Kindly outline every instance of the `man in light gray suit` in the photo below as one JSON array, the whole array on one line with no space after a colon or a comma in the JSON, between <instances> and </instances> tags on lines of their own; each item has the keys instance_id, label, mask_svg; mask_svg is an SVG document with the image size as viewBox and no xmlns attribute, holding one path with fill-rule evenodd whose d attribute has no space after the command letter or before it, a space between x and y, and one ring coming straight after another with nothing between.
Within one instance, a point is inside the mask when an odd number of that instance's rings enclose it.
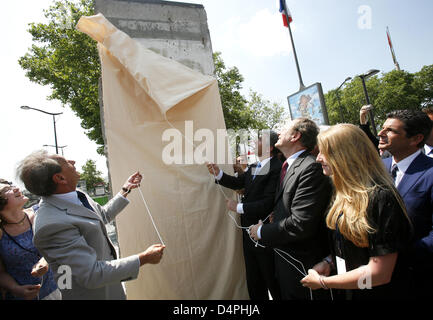
<instances>
[{"instance_id":1,"label":"man in light gray suit","mask_svg":"<svg viewBox=\"0 0 433 320\"><path fill-rule=\"evenodd\" d=\"M108 203L103 207L96 203L87 194L75 189L80 177L75 168L75 161L66 159L58 155L50 155L44 151L37 151L25 158L18 167L18 175L24 183L28 191L42 197L34 224L34 244L50 265L57 281L66 284L61 294L65 300L88 299L101 300L126 298L121 282L137 278L140 266L147 263L155 264L160 262L165 247L160 244L153 245L139 254L119 259L109 238L105 226L130 202L126 198L131 189L137 188L142 178L138 172L129 177L118 194ZM71 271L70 287L66 278L67 270Z\"/></svg>"}]
</instances>

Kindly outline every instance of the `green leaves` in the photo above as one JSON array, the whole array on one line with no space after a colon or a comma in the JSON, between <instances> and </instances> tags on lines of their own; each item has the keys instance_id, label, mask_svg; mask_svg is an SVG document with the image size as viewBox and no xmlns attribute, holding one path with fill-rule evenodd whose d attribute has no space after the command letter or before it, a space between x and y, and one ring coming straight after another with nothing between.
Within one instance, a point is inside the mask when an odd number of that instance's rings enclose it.
<instances>
[{"instance_id":1,"label":"green leaves","mask_svg":"<svg viewBox=\"0 0 433 320\"><path fill-rule=\"evenodd\" d=\"M82 173L80 173L80 179L86 181L86 186L89 191L94 189L97 184L102 183L104 182L101 171L97 170L95 161L89 159L89 160L86 161L85 165L82 166Z\"/></svg>"},{"instance_id":2,"label":"green leaves","mask_svg":"<svg viewBox=\"0 0 433 320\"><path fill-rule=\"evenodd\" d=\"M96 43L86 35L76 30L75 26L81 15L93 15L93 0L82 0L73 2L68 0L55 1L49 9L44 11L49 23L31 23L29 31L34 43L27 53L19 59L20 66L26 71L26 75L31 81L43 85L49 85L52 91L48 99L57 99L65 106L69 106L81 120L81 124L89 138L102 146L103 142L99 112L98 81L100 77L100 63ZM98 152L102 154L103 148L99 148Z\"/></svg>"},{"instance_id":3,"label":"green leaves","mask_svg":"<svg viewBox=\"0 0 433 320\"><path fill-rule=\"evenodd\" d=\"M383 73L381 77L375 76L366 80L367 89L371 104L374 106L375 122L379 130L386 118L386 114L392 110L405 109L420 109L425 106L433 105L433 65L425 66L418 72L412 73L403 70L399 71L395 70L385 73ZM357 77L338 92L334 89L325 94L325 99L328 110L329 119L331 124L335 124L340 122L340 108L337 94L340 96L341 107L345 122L359 124L359 111L366 102L361 80Z\"/></svg>"},{"instance_id":4,"label":"green leaves","mask_svg":"<svg viewBox=\"0 0 433 320\"><path fill-rule=\"evenodd\" d=\"M286 115L282 106L277 103L273 103L265 99L259 93L250 90L249 96L249 100L242 96L241 91L244 79L237 67L227 69L219 51L213 54L215 69L215 75L218 81L219 89L224 116L227 129L239 130L240 129L262 129L271 128L282 120Z\"/></svg>"},{"instance_id":5,"label":"green leaves","mask_svg":"<svg viewBox=\"0 0 433 320\"><path fill-rule=\"evenodd\" d=\"M50 87L52 91L48 99L54 99L60 101L64 107L69 107L81 120L81 126L85 129L87 136L98 144L98 153L104 154L104 144L101 127L99 105L98 86L101 70L99 57L96 42L86 35L76 30L75 26L81 16L88 16L94 14L93 0L56 0L44 13L48 23L29 23L29 32L32 36L33 44L26 54L19 59L19 64L26 72L26 76L33 82ZM214 53L215 73L218 81L226 126L230 129L250 129L268 128L280 120L283 115L283 107L264 99L257 92L250 92L250 100L245 99L240 92L244 79L236 67L227 69L219 53Z\"/></svg>"}]
</instances>

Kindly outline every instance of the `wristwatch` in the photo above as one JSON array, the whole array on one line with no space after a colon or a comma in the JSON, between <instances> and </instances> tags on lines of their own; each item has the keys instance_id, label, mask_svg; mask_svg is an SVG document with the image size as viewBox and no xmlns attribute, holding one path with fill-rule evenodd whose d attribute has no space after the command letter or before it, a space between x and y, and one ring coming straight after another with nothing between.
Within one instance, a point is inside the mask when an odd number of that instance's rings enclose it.
<instances>
[{"instance_id":1,"label":"wristwatch","mask_svg":"<svg viewBox=\"0 0 433 320\"><path fill-rule=\"evenodd\" d=\"M328 263L331 268L332 271L334 268L334 264L331 256L329 256L325 257L322 261L326 262L327 263Z\"/></svg>"},{"instance_id":2,"label":"wristwatch","mask_svg":"<svg viewBox=\"0 0 433 320\"><path fill-rule=\"evenodd\" d=\"M124 187L122 187L122 191L126 193L127 194L129 194L131 191L131 189L128 189Z\"/></svg>"}]
</instances>

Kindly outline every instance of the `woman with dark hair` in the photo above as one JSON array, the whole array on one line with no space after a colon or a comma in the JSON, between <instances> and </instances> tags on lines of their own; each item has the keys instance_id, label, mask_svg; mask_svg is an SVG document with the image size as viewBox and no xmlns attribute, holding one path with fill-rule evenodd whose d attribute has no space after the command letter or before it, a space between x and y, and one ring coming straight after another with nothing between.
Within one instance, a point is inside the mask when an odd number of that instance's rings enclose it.
<instances>
[{"instance_id":1,"label":"woman with dark hair","mask_svg":"<svg viewBox=\"0 0 433 320\"><path fill-rule=\"evenodd\" d=\"M324 175L331 176L334 187L334 196L325 221L330 231L331 247L333 255L316 264L301 281L303 285L312 289L325 288L344 289L349 299L401 299L409 297L409 281L405 255L407 249L410 244L412 228L403 201L397 191L374 146L362 130L352 124L338 124L319 134L318 139L319 153L316 160L322 165ZM337 266L337 275L331 275L331 265Z\"/></svg>"},{"instance_id":2,"label":"woman with dark hair","mask_svg":"<svg viewBox=\"0 0 433 320\"><path fill-rule=\"evenodd\" d=\"M46 299L48 300L61 299L61 295L54 281L52 272L49 269L48 264L33 245L33 235L32 224L36 213L31 209L25 209L23 208L29 199L20 191L21 190L2 179L0 181L0 287L4 293L2 297L8 300L35 299Z\"/></svg>"}]
</instances>

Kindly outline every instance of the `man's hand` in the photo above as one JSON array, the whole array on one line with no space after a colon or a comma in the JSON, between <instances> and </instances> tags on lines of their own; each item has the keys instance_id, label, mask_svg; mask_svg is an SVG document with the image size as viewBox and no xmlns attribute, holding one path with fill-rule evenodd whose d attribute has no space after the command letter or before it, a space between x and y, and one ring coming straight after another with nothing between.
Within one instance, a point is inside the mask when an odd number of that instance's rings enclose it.
<instances>
[{"instance_id":1,"label":"man's hand","mask_svg":"<svg viewBox=\"0 0 433 320\"><path fill-rule=\"evenodd\" d=\"M139 254L140 266L141 266L145 264L158 264L162 258L163 252L165 248L165 246L161 244L154 244L147 249L143 252Z\"/></svg>"},{"instance_id":2,"label":"man's hand","mask_svg":"<svg viewBox=\"0 0 433 320\"><path fill-rule=\"evenodd\" d=\"M139 187L142 179L142 175L138 172L136 172L127 179L122 188L122 193L125 197L129 192L130 190L135 188ZM128 190L126 193L125 190Z\"/></svg>"},{"instance_id":3,"label":"man's hand","mask_svg":"<svg viewBox=\"0 0 433 320\"><path fill-rule=\"evenodd\" d=\"M206 163L206 165L210 174L215 176L216 177L220 173L220 169L219 168L216 164L210 163Z\"/></svg>"},{"instance_id":4,"label":"man's hand","mask_svg":"<svg viewBox=\"0 0 433 320\"><path fill-rule=\"evenodd\" d=\"M369 105L364 105L360 110L360 124L366 124L367 122L367 115L369 111L370 110L372 109L372 105L371 104Z\"/></svg>"},{"instance_id":5,"label":"man's hand","mask_svg":"<svg viewBox=\"0 0 433 320\"><path fill-rule=\"evenodd\" d=\"M235 201L231 199L227 200L226 201L226 205L228 209L232 211L237 213L237 203L238 205L237 201Z\"/></svg>"},{"instance_id":6,"label":"man's hand","mask_svg":"<svg viewBox=\"0 0 433 320\"><path fill-rule=\"evenodd\" d=\"M331 271L331 267L329 263L325 261L322 261L314 265L312 269L316 271L319 275L328 276L330 275Z\"/></svg>"},{"instance_id":7,"label":"man's hand","mask_svg":"<svg viewBox=\"0 0 433 320\"><path fill-rule=\"evenodd\" d=\"M32 276L35 277L41 277L46 273L48 272L49 268L47 261L43 258L41 258L33 267L31 273Z\"/></svg>"},{"instance_id":8,"label":"man's hand","mask_svg":"<svg viewBox=\"0 0 433 320\"><path fill-rule=\"evenodd\" d=\"M263 225L262 220L259 220L258 224L250 226L249 229L249 233L252 238L257 241L261 239L258 238L257 232L258 228L262 225Z\"/></svg>"},{"instance_id":9,"label":"man's hand","mask_svg":"<svg viewBox=\"0 0 433 320\"><path fill-rule=\"evenodd\" d=\"M274 214L272 211L271 214L269 216L269 223L273 223L274 221Z\"/></svg>"}]
</instances>

